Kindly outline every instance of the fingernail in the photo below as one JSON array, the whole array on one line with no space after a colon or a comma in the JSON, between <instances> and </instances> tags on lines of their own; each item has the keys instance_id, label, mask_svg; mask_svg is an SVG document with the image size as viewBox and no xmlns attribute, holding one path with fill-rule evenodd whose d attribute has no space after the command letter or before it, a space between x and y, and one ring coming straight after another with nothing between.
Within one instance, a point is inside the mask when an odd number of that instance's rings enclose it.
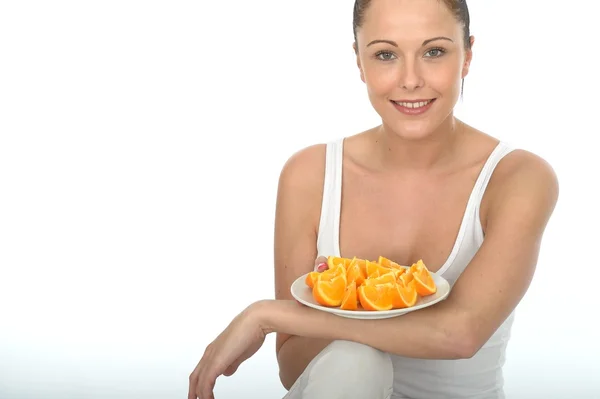
<instances>
[{"instance_id":1,"label":"fingernail","mask_svg":"<svg viewBox=\"0 0 600 399\"><path fill-rule=\"evenodd\" d=\"M328 265L325 263L320 263L317 267L317 271L320 272L322 272L328 269Z\"/></svg>"}]
</instances>

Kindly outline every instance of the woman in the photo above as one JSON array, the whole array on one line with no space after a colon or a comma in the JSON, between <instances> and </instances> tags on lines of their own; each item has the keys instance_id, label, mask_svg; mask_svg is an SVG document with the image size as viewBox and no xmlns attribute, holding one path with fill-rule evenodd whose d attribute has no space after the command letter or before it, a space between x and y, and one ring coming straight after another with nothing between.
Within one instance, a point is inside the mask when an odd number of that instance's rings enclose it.
<instances>
[{"instance_id":1,"label":"woman","mask_svg":"<svg viewBox=\"0 0 600 399\"><path fill-rule=\"evenodd\" d=\"M558 183L552 168L537 155L511 147L455 118L453 112L470 65L474 40L469 31L469 13L464 0L359 0L355 2L354 23L357 64L371 102L382 119L382 125L335 142L308 147L293 155L282 169L279 185L275 230L276 299L257 302L247 307L207 349L190 378L189 398L211 398L216 377L233 374L239 365L259 349L267 333L276 332L281 381L288 391L287 398L503 398L502 366L514 311L532 280L543 233L558 198ZM451 283L453 289L445 302L399 317L380 320L359 320L344 318L302 306L290 297L290 284L315 267L323 271L322 260L329 255L375 259L382 255L404 265L420 260Z\"/></svg>"}]
</instances>

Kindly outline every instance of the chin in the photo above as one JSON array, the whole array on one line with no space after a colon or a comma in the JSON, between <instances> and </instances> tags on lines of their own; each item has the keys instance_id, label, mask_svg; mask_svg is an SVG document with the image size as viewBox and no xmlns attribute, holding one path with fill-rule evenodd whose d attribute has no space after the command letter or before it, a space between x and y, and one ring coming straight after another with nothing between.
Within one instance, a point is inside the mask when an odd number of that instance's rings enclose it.
<instances>
[{"instance_id":1,"label":"chin","mask_svg":"<svg viewBox=\"0 0 600 399\"><path fill-rule=\"evenodd\" d=\"M398 120L397 118L394 120L383 121L383 125L387 131L404 140L413 141L425 140L433 136L440 124L437 120L428 120L412 121Z\"/></svg>"},{"instance_id":2,"label":"chin","mask_svg":"<svg viewBox=\"0 0 600 399\"><path fill-rule=\"evenodd\" d=\"M388 107L382 115L382 122L385 129L394 134L401 139L413 141L424 140L430 138L439 130L441 126L450 121L452 116L452 112L445 113L442 115L434 109L430 109L427 115L411 116L403 115L394 109L390 110Z\"/></svg>"}]
</instances>

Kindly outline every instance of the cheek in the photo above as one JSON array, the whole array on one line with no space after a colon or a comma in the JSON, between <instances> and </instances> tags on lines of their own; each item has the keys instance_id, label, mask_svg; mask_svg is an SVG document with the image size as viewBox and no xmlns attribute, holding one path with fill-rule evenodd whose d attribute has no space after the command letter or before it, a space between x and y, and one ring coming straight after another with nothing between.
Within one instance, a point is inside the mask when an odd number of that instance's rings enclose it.
<instances>
[{"instance_id":1,"label":"cheek","mask_svg":"<svg viewBox=\"0 0 600 399\"><path fill-rule=\"evenodd\" d=\"M399 71L392 66L383 67L379 66L377 67L372 67L364 69L364 76L368 91L374 95L384 95L388 94L396 89L398 85L398 81Z\"/></svg>"},{"instance_id":2,"label":"cheek","mask_svg":"<svg viewBox=\"0 0 600 399\"><path fill-rule=\"evenodd\" d=\"M436 68L431 70L424 78L425 84L437 91L442 93L453 92L457 89L457 85L460 86L460 71L453 67L447 67L445 68Z\"/></svg>"}]
</instances>

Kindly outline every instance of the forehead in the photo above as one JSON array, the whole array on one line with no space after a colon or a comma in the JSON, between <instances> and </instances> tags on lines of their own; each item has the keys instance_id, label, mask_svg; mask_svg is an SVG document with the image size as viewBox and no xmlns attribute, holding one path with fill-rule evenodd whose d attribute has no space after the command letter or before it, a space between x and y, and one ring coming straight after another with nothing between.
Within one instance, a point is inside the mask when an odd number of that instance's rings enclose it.
<instances>
[{"instance_id":1,"label":"forehead","mask_svg":"<svg viewBox=\"0 0 600 399\"><path fill-rule=\"evenodd\" d=\"M364 39L388 39L398 41L421 41L425 38L441 35L457 39L461 33L460 25L444 2L440 0L372 0L370 5L366 12L362 27L357 34Z\"/></svg>"}]
</instances>

